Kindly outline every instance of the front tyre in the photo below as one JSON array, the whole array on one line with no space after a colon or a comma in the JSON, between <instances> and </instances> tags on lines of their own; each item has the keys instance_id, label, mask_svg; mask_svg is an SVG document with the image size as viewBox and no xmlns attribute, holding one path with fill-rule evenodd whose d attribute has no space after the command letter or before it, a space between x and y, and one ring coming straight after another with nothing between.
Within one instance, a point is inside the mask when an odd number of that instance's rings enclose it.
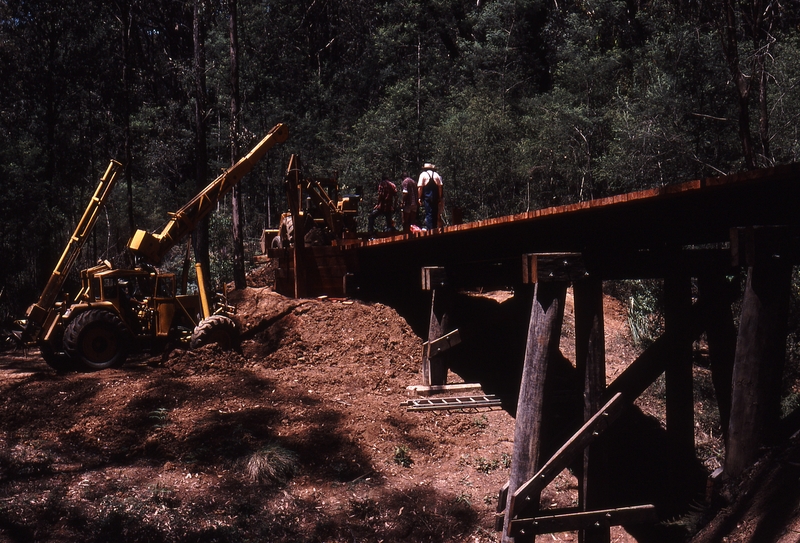
<instances>
[{"instance_id":1,"label":"front tyre","mask_svg":"<svg viewBox=\"0 0 800 543\"><path fill-rule=\"evenodd\" d=\"M130 345L130 333L119 316L112 312L102 309L93 309L82 312L72 320L67 327L64 334L64 346L67 353L85 369L89 371L94 371L121 366L125 362Z\"/></svg>"},{"instance_id":2,"label":"front tyre","mask_svg":"<svg viewBox=\"0 0 800 543\"><path fill-rule=\"evenodd\" d=\"M235 322L231 318L224 315L213 315L200 322L194 330L191 338L190 347L194 349L210 344L215 343L220 346L223 350L230 350L238 347L239 338L238 329Z\"/></svg>"},{"instance_id":3,"label":"front tyre","mask_svg":"<svg viewBox=\"0 0 800 543\"><path fill-rule=\"evenodd\" d=\"M66 372L74 369L74 361L66 353L56 352L50 343L43 342L39 344L41 356L50 367L58 372Z\"/></svg>"}]
</instances>

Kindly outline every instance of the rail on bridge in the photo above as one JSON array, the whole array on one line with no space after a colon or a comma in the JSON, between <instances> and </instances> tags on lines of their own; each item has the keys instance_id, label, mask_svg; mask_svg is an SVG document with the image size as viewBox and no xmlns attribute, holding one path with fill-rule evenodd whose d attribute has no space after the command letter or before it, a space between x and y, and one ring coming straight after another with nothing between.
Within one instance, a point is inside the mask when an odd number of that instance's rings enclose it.
<instances>
[{"instance_id":1,"label":"rail on bridge","mask_svg":"<svg viewBox=\"0 0 800 543\"><path fill-rule=\"evenodd\" d=\"M755 460L761 447L780 435L780 397L793 266L797 263L800 192L800 163L733 175L706 179L440 229L433 232L350 243L342 246L283 249L270 254L279 260L275 288L289 296L351 295L392 305L431 343L461 327L461 345L441 352L425 351L423 373L428 384L441 385L448 369L471 357L492 368L483 389L495 388L516 420L512 466L508 485L500 492L497 528L505 541L532 541L536 534L581 529L584 542L609 542L609 525L644 526L675 516L705 488L706 473L696 468L692 344L704 333L726 446L721 477L736 478ZM632 403L663 373L666 385L665 447L676 468L661 467L678 481L692 471L703 477L676 490L678 499L637 503L615 495L613 476L615 426L628 424ZM620 375L606 384L602 297L604 280L654 278L663 281L665 332ZM539 497L546 484L563 468L570 466L579 479L579 509L562 511L540 510ZM567 287L573 287L576 327L576 357L566 385L553 376L564 360L558 349ZM516 307L497 318L458 297L461 289L513 289ZM559 386L571 392L568 409L548 404L548 389ZM733 304L741 310L734 320Z\"/></svg>"}]
</instances>

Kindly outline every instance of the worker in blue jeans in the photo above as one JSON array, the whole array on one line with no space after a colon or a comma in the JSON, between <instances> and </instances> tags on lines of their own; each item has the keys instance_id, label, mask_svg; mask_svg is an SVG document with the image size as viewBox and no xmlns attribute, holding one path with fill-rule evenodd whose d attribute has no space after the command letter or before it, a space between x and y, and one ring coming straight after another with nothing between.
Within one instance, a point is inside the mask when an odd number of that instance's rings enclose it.
<instances>
[{"instance_id":1,"label":"worker in blue jeans","mask_svg":"<svg viewBox=\"0 0 800 543\"><path fill-rule=\"evenodd\" d=\"M425 230L432 230L440 225L440 205L442 201L443 189L442 177L436 171L436 166L431 163L425 163L417 184L419 202L422 207L424 204L425 214Z\"/></svg>"}]
</instances>

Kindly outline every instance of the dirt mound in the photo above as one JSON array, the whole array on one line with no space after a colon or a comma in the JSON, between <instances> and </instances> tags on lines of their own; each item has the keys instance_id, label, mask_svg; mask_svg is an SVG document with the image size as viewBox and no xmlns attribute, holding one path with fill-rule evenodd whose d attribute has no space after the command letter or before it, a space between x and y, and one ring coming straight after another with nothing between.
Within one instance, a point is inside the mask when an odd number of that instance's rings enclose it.
<instances>
[{"instance_id":1,"label":"dirt mound","mask_svg":"<svg viewBox=\"0 0 800 543\"><path fill-rule=\"evenodd\" d=\"M719 541L730 543L758 543L762 542L795 543L800 539L800 488L797 484L800 473L800 434L795 434L789 440L770 450L738 479L724 484L704 519L707 523L690 542L695 543L715 543Z\"/></svg>"},{"instance_id":2,"label":"dirt mound","mask_svg":"<svg viewBox=\"0 0 800 543\"><path fill-rule=\"evenodd\" d=\"M407 398L407 386L418 384L422 342L390 307L347 300L290 300L264 288L249 288L231 295L242 331L241 352L223 352L213 346L134 359L119 369L89 374L54 374L35 353L9 353L0 362L0 541L262 541L494 541L493 520L497 493L508 476L514 420L503 411L460 413L411 413L399 404ZM259 476L264 457L289 459L281 477Z\"/></svg>"}]
</instances>

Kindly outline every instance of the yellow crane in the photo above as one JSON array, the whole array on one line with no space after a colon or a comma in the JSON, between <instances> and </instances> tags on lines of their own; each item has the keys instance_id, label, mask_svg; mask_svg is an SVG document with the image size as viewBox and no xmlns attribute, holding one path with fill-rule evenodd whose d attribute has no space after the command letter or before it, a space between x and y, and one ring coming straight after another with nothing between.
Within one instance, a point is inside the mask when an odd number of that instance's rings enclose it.
<instances>
[{"instance_id":1,"label":"yellow crane","mask_svg":"<svg viewBox=\"0 0 800 543\"><path fill-rule=\"evenodd\" d=\"M191 337L190 343L193 348L210 343L217 343L224 347L232 347L238 342L238 328L225 307L213 309L204 288L203 270L198 267L199 293L177 295L176 274L160 272L154 267L160 264L165 254L195 228L215 207L218 201L236 185L273 146L286 140L289 129L279 123L245 156L213 181L178 211L170 214L170 219L159 234L138 229L127 246L143 263L132 269L114 269L108 261L81 271L81 289L73 301L57 301L65 280L95 222L98 213L110 193L120 164L112 160L39 300L28 309L22 339L38 344L46 362L59 370L78 365L87 370L98 370L122 365L131 351L157 348L167 342Z\"/></svg>"}]
</instances>

